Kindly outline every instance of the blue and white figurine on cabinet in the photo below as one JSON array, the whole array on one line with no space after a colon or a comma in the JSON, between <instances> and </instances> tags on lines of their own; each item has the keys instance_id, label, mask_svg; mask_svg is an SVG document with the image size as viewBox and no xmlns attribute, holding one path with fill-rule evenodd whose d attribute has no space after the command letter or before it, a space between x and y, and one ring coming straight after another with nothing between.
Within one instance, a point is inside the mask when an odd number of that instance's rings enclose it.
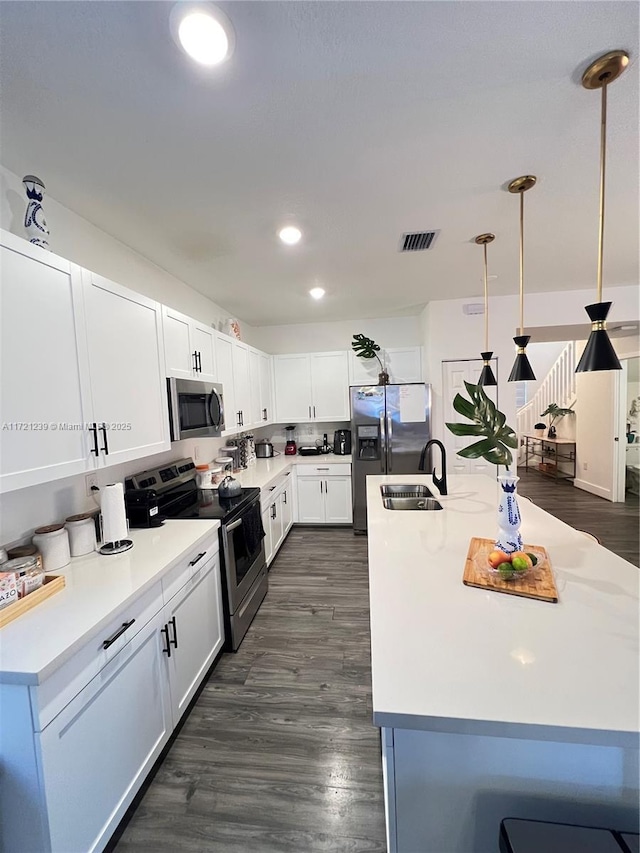
<instances>
[{"instance_id":1,"label":"blue and white figurine on cabinet","mask_svg":"<svg viewBox=\"0 0 640 853\"><path fill-rule=\"evenodd\" d=\"M518 504L516 487L519 477L508 471L503 475L499 476L498 480L502 491L498 512L499 535L496 541L496 548L507 554L523 550L523 542L519 531L521 523L521 518Z\"/></svg>"},{"instance_id":2,"label":"blue and white figurine on cabinet","mask_svg":"<svg viewBox=\"0 0 640 853\"><path fill-rule=\"evenodd\" d=\"M26 175L23 180L28 201L24 222L25 229L30 242L45 249L49 250L49 232L43 210L42 205L45 190L45 186L38 177L31 175Z\"/></svg>"}]
</instances>

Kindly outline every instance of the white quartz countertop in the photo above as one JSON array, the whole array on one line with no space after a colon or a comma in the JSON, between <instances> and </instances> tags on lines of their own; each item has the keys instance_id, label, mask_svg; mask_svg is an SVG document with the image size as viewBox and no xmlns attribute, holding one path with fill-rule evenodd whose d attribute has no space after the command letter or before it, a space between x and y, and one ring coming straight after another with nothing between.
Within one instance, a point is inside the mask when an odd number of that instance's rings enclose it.
<instances>
[{"instance_id":1,"label":"white quartz countertop","mask_svg":"<svg viewBox=\"0 0 640 853\"><path fill-rule=\"evenodd\" d=\"M134 543L133 548L118 555L100 555L96 553L73 559L68 567L58 573L65 576L65 587L0 630L0 682L30 684L40 683L67 660L81 646L97 634L118 612L155 583L185 556L219 528L219 521L191 520L167 520L161 527L150 529L132 529L129 535Z\"/></svg>"},{"instance_id":2,"label":"white quartz countertop","mask_svg":"<svg viewBox=\"0 0 640 853\"><path fill-rule=\"evenodd\" d=\"M546 546L559 592L559 603L553 604L464 586L462 579L470 537L495 537L499 485L486 475L450 476L448 496L440 497L443 511L394 511L383 509L379 487L385 483L425 483L438 496L430 476L371 476L367 480L374 723L381 726L586 743L637 746L639 719L639 569L521 497L522 533L525 544Z\"/></svg>"},{"instance_id":3,"label":"white quartz countertop","mask_svg":"<svg viewBox=\"0 0 640 853\"><path fill-rule=\"evenodd\" d=\"M343 456L331 454L312 456L287 456L282 454L268 459L257 459L256 464L234 474L234 478L238 479L244 488L255 487L263 489L279 476L284 474L295 466L323 466L341 464L351 464L352 458L349 454Z\"/></svg>"}]
</instances>

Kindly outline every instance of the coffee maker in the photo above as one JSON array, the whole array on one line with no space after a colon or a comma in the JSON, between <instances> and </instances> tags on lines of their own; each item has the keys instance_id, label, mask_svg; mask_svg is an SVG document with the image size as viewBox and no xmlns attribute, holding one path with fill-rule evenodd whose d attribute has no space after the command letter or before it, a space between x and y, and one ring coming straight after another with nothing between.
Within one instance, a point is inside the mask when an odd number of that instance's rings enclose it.
<instances>
[{"instance_id":1,"label":"coffee maker","mask_svg":"<svg viewBox=\"0 0 640 853\"><path fill-rule=\"evenodd\" d=\"M333 449L334 455L350 455L352 451L351 448L351 431L345 429L335 430L334 434Z\"/></svg>"},{"instance_id":2,"label":"coffee maker","mask_svg":"<svg viewBox=\"0 0 640 853\"><path fill-rule=\"evenodd\" d=\"M297 451L297 445L295 439L295 425L291 425L285 428L286 437L285 455L296 455Z\"/></svg>"}]
</instances>

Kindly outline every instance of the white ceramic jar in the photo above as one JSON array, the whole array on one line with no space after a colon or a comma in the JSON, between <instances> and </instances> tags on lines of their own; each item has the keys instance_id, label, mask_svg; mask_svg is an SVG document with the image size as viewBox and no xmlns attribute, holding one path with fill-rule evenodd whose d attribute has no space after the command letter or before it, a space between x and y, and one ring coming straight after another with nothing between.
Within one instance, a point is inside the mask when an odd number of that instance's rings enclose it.
<instances>
[{"instance_id":1,"label":"white ceramic jar","mask_svg":"<svg viewBox=\"0 0 640 853\"><path fill-rule=\"evenodd\" d=\"M65 567L70 563L70 550L68 533L63 524L56 524L37 528L31 541L38 549L42 555L45 572L55 571Z\"/></svg>"},{"instance_id":2,"label":"white ceramic jar","mask_svg":"<svg viewBox=\"0 0 640 853\"><path fill-rule=\"evenodd\" d=\"M79 557L90 553L96 550L97 546L95 520L95 513L84 513L68 517L65 522L65 526L68 532L71 557Z\"/></svg>"}]
</instances>

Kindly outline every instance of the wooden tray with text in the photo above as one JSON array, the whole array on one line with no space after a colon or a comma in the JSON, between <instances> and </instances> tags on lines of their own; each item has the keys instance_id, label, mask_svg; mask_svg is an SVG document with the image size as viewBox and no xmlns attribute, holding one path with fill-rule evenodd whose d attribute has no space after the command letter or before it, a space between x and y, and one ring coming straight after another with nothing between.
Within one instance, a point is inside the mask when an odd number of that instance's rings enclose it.
<instances>
[{"instance_id":1,"label":"wooden tray with text","mask_svg":"<svg viewBox=\"0 0 640 853\"><path fill-rule=\"evenodd\" d=\"M45 575L44 581L43 585L26 596L8 605L0 610L0 629L4 626L36 606L44 600L64 588L65 584L65 578L61 575Z\"/></svg>"},{"instance_id":2,"label":"wooden tray with text","mask_svg":"<svg viewBox=\"0 0 640 853\"><path fill-rule=\"evenodd\" d=\"M538 559L538 564L521 579L517 578L507 580L489 571L488 554L496 548L494 540L475 537L471 539L464 569L463 581L465 585L523 597L531 598L553 603L558 603L558 595L548 554L543 546L524 545L523 550L535 554Z\"/></svg>"}]
</instances>

